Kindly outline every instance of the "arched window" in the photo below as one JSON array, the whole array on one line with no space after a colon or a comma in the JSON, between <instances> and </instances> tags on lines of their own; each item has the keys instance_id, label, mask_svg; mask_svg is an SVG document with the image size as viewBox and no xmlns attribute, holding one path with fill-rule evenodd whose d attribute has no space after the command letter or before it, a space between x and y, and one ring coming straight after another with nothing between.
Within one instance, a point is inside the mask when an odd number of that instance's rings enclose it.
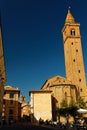
<instances>
[{"instance_id":1,"label":"arched window","mask_svg":"<svg viewBox=\"0 0 87 130\"><path fill-rule=\"evenodd\" d=\"M65 100L67 103L67 92L65 92Z\"/></svg>"},{"instance_id":2,"label":"arched window","mask_svg":"<svg viewBox=\"0 0 87 130\"><path fill-rule=\"evenodd\" d=\"M73 28L71 31L71 35L74 36L75 36L75 30Z\"/></svg>"}]
</instances>

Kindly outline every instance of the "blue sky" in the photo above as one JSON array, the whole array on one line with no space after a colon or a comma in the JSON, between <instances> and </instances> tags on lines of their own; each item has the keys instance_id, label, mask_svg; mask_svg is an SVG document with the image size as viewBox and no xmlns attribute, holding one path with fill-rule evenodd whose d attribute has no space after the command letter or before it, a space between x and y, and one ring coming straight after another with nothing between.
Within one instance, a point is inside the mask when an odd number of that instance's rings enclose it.
<instances>
[{"instance_id":1,"label":"blue sky","mask_svg":"<svg viewBox=\"0 0 87 130\"><path fill-rule=\"evenodd\" d=\"M40 89L46 80L54 76L59 75L65 77L65 65L64 61L63 42L62 35L61 31L64 24L68 9L69 5L71 8L71 12L74 17L76 22L79 22L81 26L80 25L82 40L82 47L83 51L84 63L86 75L87 75L87 60L86 56L87 56L87 6L87 0L33 0L0 0L1 17L2 21L3 43L5 60L6 74L7 81L5 85L10 85L14 87L18 87L23 95L25 95L28 102L29 98L29 91L32 90L36 90Z\"/></svg>"}]
</instances>

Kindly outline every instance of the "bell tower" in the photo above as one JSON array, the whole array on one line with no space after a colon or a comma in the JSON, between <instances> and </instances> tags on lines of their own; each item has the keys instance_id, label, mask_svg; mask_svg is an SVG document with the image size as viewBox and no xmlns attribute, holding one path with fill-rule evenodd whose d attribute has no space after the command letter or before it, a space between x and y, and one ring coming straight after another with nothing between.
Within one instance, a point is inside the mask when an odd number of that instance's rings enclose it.
<instances>
[{"instance_id":1,"label":"bell tower","mask_svg":"<svg viewBox=\"0 0 87 130\"><path fill-rule=\"evenodd\" d=\"M86 96L87 91L86 84L85 72L84 67L83 57L82 50L81 41L80 28L80 24L75 22L75 20L70 11L70 7L69 6L68 12L66 17L64 26L62 30L63 38L64 49L65 63L66 74L66 78L72 82L72 83L76 85L77 89L77 90L82 97L87 98Z\"/></svg>"}]
</instances>

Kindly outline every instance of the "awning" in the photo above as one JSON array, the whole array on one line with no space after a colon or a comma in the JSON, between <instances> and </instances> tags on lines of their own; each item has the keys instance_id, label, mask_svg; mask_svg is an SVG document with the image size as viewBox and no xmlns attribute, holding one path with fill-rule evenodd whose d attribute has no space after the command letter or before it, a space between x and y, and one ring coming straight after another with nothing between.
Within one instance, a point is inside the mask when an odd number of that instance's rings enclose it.
<instances>
[{"instance_id":1,"label":"awning","mask_svg":"<svg viewBox=\"0 0 87 130\"><path fill-rule=\"evenodd\" d=\"M77 110L77 112L82 113L87 113L87 109L83 109L81 108Z\"/></svg>"}]
</instances>

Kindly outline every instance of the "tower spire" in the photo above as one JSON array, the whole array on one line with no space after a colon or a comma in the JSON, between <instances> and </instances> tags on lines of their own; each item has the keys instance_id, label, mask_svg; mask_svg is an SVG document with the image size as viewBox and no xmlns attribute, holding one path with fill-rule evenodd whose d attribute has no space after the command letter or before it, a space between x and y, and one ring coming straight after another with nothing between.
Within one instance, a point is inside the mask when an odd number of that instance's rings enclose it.
<instances>
[{"instance_id":1,"label":"tower spire","mask_svg":"<svg viewBox=\"0 0 87 130\"><path fill-rule=\"evenodd\" d=\"M70 5L68 8L68 12L66 18L65 23L75 23L74 17L72 15L70 11L70 7L71 9Z\"/></svg>"}]
</instances>

